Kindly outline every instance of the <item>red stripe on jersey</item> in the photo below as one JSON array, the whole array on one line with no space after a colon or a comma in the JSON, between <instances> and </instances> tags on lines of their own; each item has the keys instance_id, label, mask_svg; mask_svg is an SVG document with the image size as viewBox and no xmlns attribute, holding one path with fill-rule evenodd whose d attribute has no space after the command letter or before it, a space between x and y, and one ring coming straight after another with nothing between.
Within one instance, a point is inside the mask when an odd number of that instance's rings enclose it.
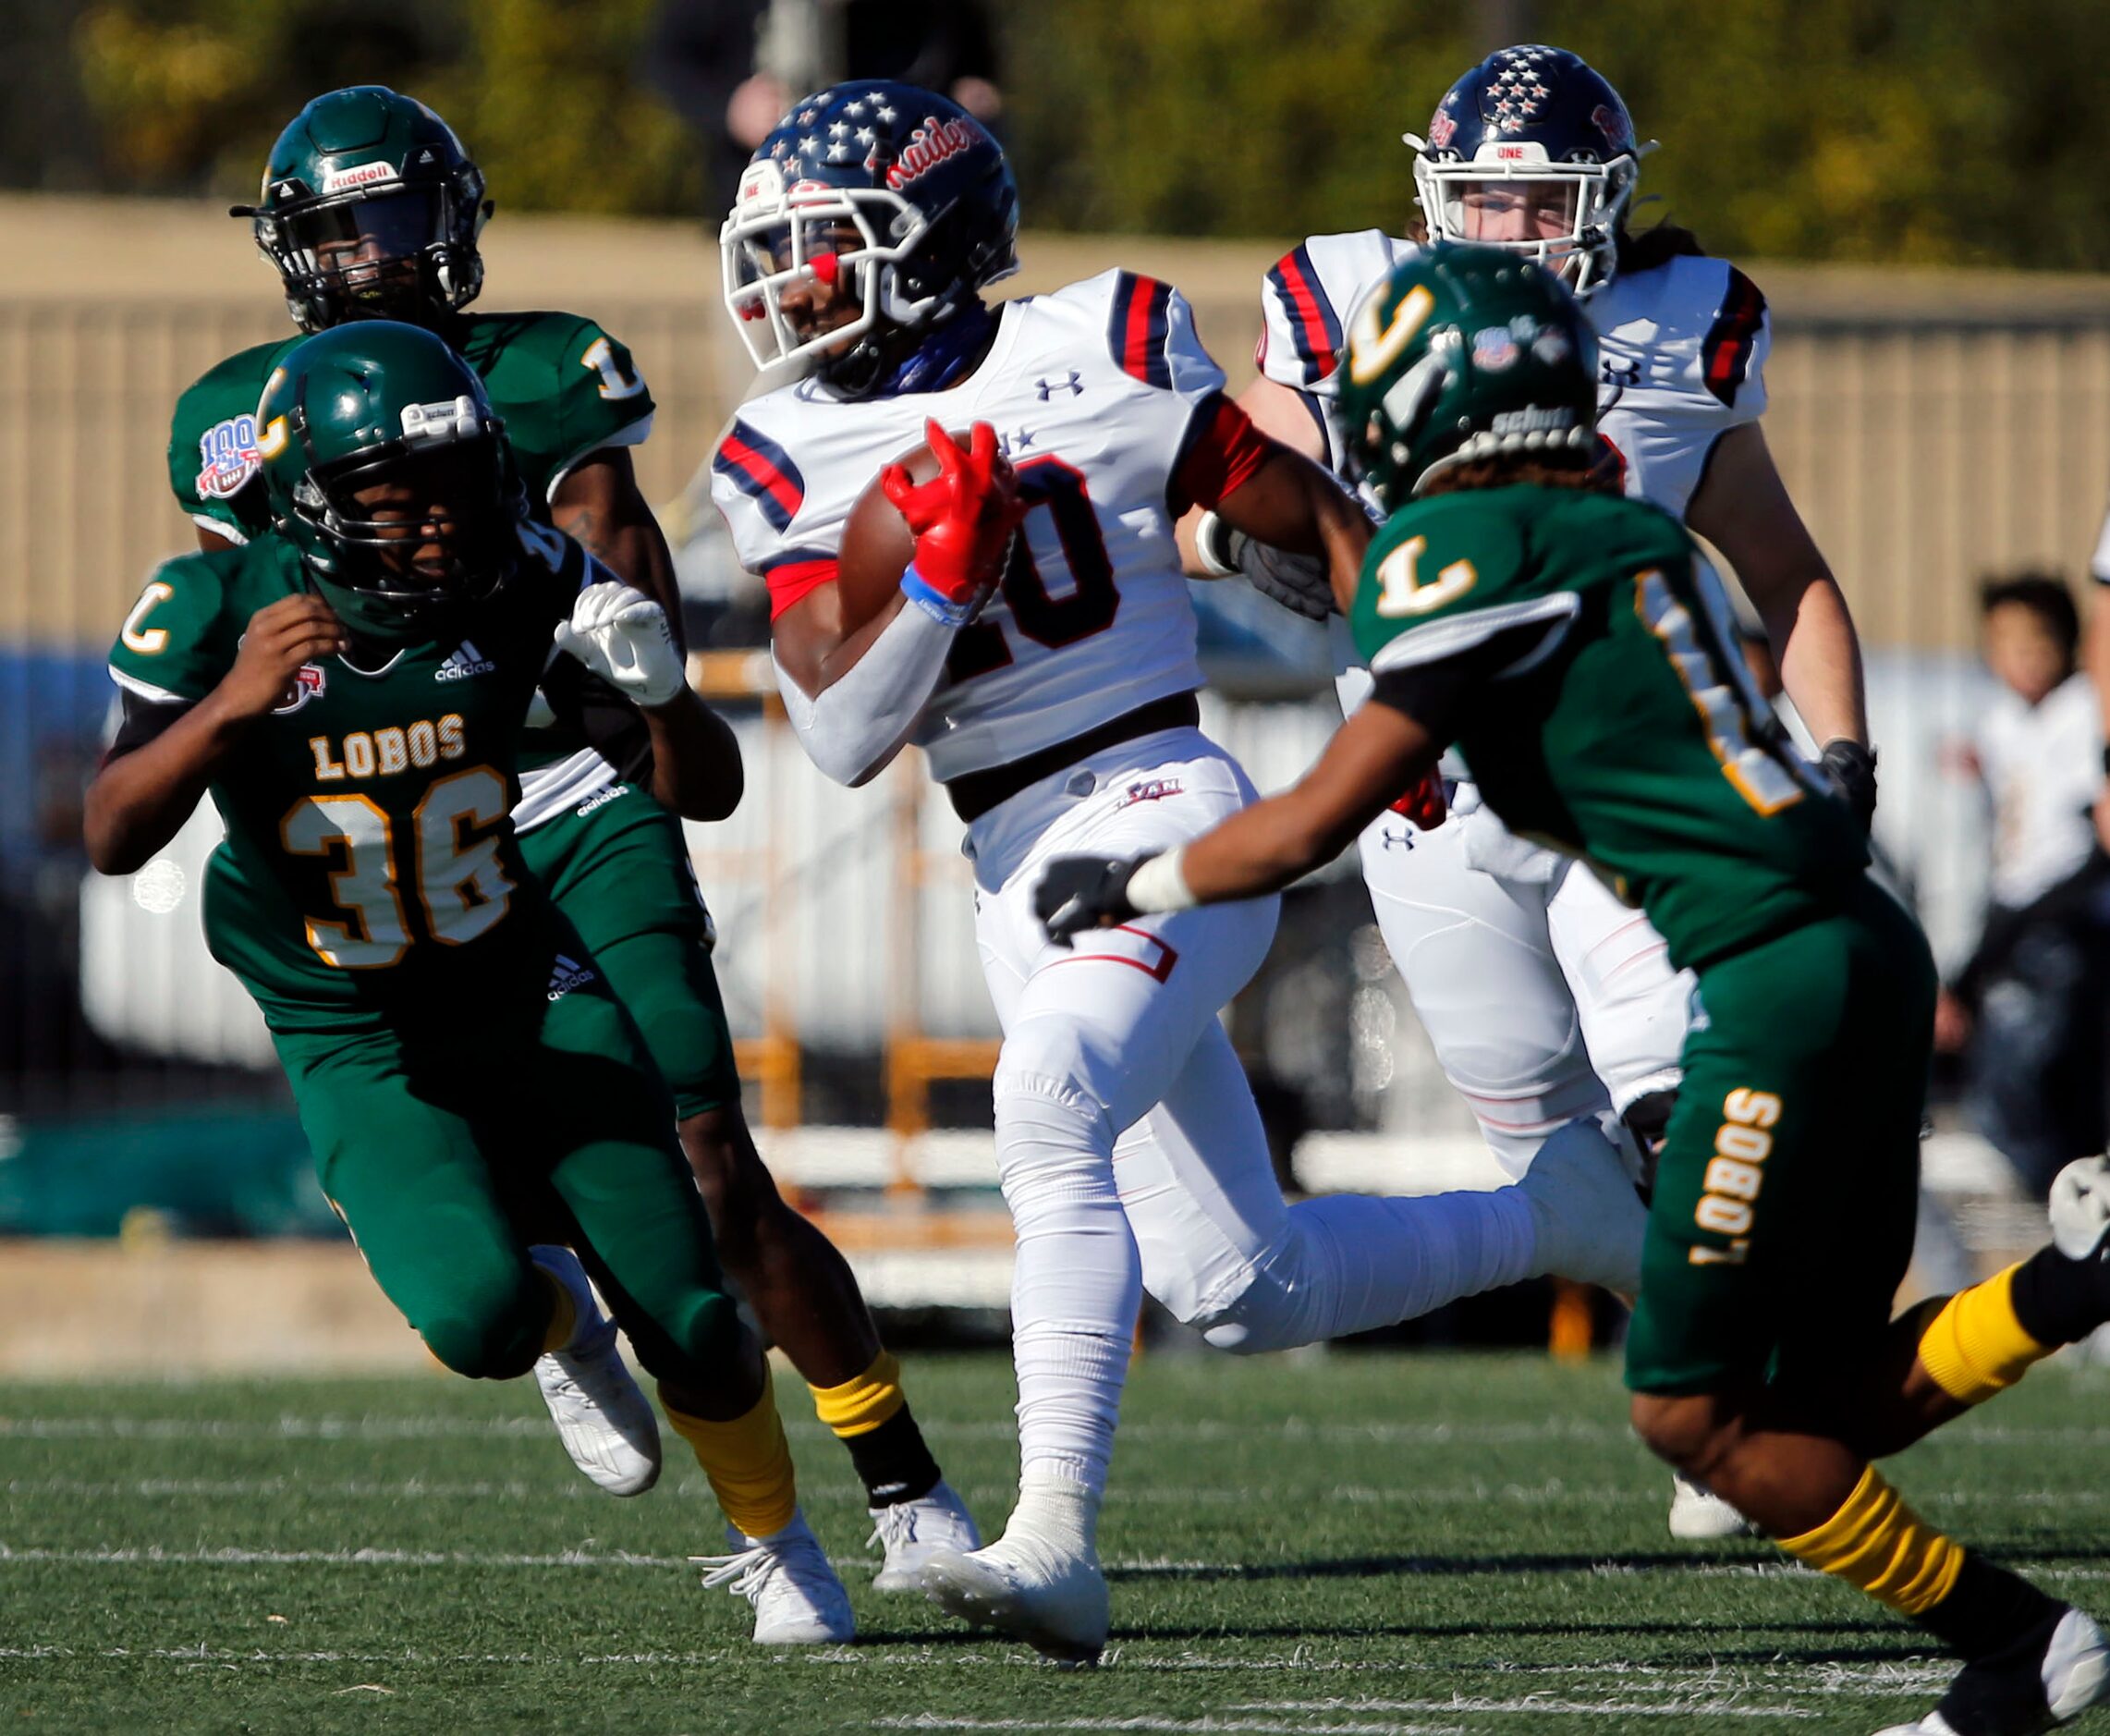
<instances>
[{"instance_id":1,"label":"red stripe on jersey","mask_svg":"<svg viewBox=\"0 0 2110 1736\"><path fill-rule=\"evenodd\" d=\"M802 503L803 492L772 462L735 434L728 434L721 444L720 454L768 492L787 514L795 514Z\"/></svg>"},{"instance_id":2,"label":"red stripe on jersey","mask_svg":"<svg viewBox=\"0 0 2110 1736\"><path fill-rule=\"evenodd\" d=\"M1159 287L1153 280L1142 277L1132 279L1127 314L1122 366L1125 372L1139 379L1148 379L1151 350L1152 307Z\"/></svg>"},{"instance_id":3,"label":"red stripe on jersey","mask_svg":"<svg viewBox=\"0 0 2110 1736\"><path fill-rule=\"evenodd\" d=\"M1275 443L1261 433L1241 409L1219 392L1198 410L1173 480L1169 499L1177 518L1190 506L1214 507L1250 480L1276 449Z\"/></svg>"},{"instance_id":4,"label":"red stripe on jersey","mask_svg":"<svg viewBox=\"0 0 2110 1736\"><path fill-rule=\"evenodd\" d=\"M1732 406L1745 378L1750 358L1766 310L1765 299L1749 278L1732 266L1729 275L1729 286L1716 317L1706 336L1703 350L1704 383L1711 393L1726 405Z\"/></svg>"},{"instance_id":5,"label":"red stripe on jersey","mask_svg":"<svg viewBox=\"0 0 2110 1736\"><path fill-rule=\"evenodd\" d=\"M1328 340L1327 328L1316 290L1304 271L1300 248L1285 256L1280 263L1284 282L1289 292L1316 376L1322 379L1336 371L1339 360Z\"/></svg>"},{"instance_id":6,"label":"red stripe on jersey","mask_svg":"<svg viewBox=\"0 0 2110 1736\"><path fill-rule=\"evenodd\" d=\"M786 562L774 568L767 573L765 581L771 601L771 618L773 622L823 584L835 582L838 576L838 562L832 557Z\"/></svg>"}]
</instances>

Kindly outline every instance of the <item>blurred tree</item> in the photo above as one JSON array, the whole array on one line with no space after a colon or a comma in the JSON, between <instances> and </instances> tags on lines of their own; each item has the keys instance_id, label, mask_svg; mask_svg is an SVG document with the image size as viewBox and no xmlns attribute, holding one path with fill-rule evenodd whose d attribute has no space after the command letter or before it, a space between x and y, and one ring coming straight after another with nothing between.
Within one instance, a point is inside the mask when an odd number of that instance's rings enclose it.
<instances>
[{"instance_id":1,"label":"blurred tree","mask_svg":"<svg viewBox=\"0 0 2110 1736\"><path fill-rule=\"evenodd\" d=\"M478 0L465 8L469 25L465 55L418 93L449 120L474 153L499 204L515 209L564 209L608 214L693 212L701 204L701 167L684 125L636 76L636 63L652 17L653 0Z\"/></svg>"},{"instance_id":2,"label":"blurred tree","mask_svg":"<svg viewBox=\"0 0 2110 1736\"><path fill-rule=\"evenodd\" d=\"M1625 93L1642 136L1665 144L1644 165L1642 223L1672 215L1720 251L1775 257L2110 268L2110 184L2089 158L2098 69L2110 60L2110 6L2094 0L1065 0L1058 6L1006 7L1007 127L1031 223L1044 227L1266 236L1404 223L1411 210L1411 159L1397 135L1421 128L1442 91L1513 20L1592 59ZM116 190L248 190L269 139L303 101L332 85L378 78L428 98L461 129L506 206L674 214L695 210L696 169L678 127L636 79L651 0L94 0L73 30L76 72L98 127L103 183ZM52 82L33 55L0 64L0 113L17 112ZM0 155L0 177L35 186L53 176Z\"/></svg>"}]
</instances>

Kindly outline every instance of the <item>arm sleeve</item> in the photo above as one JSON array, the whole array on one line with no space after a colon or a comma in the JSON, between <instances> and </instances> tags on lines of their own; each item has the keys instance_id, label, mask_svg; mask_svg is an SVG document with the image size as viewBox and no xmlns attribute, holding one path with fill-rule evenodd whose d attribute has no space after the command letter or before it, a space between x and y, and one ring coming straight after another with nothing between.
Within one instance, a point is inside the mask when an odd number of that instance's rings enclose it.
<instances>
[{"instance_id":1,"label":"arm sleeve","mask_svg":"<svg viewBox=\"0 0 2110 1736\"><path fill-rule=\"evenodd\" d=\"M174 699L164 701L151 700L130 690L120 689L118 725L104 753L103 761L105 764L151 743L193 707L194 701Z\"/></svg>"},{"instance_id":2,"label":"arm sleeve","mask_svg":"<svg viewBox=\"0 0 2110 1736\"><path fill-rule=\"evenodd\" d=\"M846 675L814 697L807 695L779 665L775 665L779 691L792 726L813 763L829 777L846 786L858 787L884 766L913 730L927 702L944 674L955 630L919 606L903 606Z\"/></svg>"},{"instance_id":3,"label":"arm sleeve","mask_svg":"<svg viewBox=\"0 0 2110 1736\"><path fill-rule=\"evenodd\" d=\"M1176 520L1193 505L1212 507L1251 478L1277 447L1254 426L1248 415L1220 391L1197 406L1173 473L1169 503Z\"/></svg>"}]
</instances>

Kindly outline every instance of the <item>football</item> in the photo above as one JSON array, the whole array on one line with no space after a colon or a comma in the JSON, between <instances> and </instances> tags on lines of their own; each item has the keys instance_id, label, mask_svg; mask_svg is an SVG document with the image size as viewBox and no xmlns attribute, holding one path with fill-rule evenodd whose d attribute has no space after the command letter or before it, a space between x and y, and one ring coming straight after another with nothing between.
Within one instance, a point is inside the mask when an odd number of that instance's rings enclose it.
<instances>
[{"instance_id":1,"label":"football","mask_svg":"<svg viewBox=\"0 0 2110 1736\"><path fill-rule=\"evenodd\" d=\"M914 555L914 539L903 517L887 497L882 485L883 465L854 505L844 532L838 556L838 581L845 627L853 630L873 617L898 588L901 578ZM926 444L921 444L897 457L916 483L926 482L940 473L937 460ZM969 443L966 432L958 431L952 435L963 447Z\"/></svg>"}]
</instances>

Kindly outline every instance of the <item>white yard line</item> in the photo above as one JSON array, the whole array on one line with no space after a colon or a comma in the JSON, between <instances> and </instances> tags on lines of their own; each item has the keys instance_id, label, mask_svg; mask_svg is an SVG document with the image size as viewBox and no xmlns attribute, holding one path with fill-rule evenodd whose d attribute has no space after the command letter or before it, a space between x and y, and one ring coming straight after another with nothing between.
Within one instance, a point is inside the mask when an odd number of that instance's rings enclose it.
<instances>
[{"instance_id":1,"label":"white yard line","mask_svg":"<svg viewBox=\"0 0 2110 1736\"><path fill-rule=\"evenodd\" d=\"M1478 1715L1526 1713L1581 1717L1673 1717L1811 1718L1821 1715L1813 1708L1790 1705L1748 1705L1729 1698L1689 1699L1665 1704L1630 1701L1596 1702L1556 1699L1537 1694L1510 1699L1459 1695L1445 1699L1373 1701L1339 1706L1327 1702L1261 1703L1231 1709L1243 1711L1309 1712L1340 1709L1379 1712L1448 1712Z\"/></svg>"},{"instance_id":2,"label":"white yard line","mask_svg":"<svg viewBox=\"0 0 2110 1736\"><path fill-rule=\"evenodd\" d=\"M550 1426L542 1416L482 1418L303 1416L286 1415L270 1422L175 1417L0 1417L0 1440L96 1438L156 1440L390 1439L482 1438L544 1435ZM1264 1424L1208 1421L1126 1424L1121 1431L1124 1440L1183 1443L1264 1439L1342 1445L1491 1445L1551 1441L1611 1441L1630 1438L1624 1425L1563 1420L1494 1424L1311 1424L1292 1419ZM970 1423L935 1421L921 1425L925 1436L937 1439L1012 1439L1017 1428L1008 1420ZM812 1422L787 1420L787 1431L795 1438L824 1438L827 1432Z\"/></svg>"},{"instance_id":3,"label":"white yard line","mask_svg":"<svg viewBox=\"0 0 2110 1736\"><path fill-rule=\"evenodd\" d=\"M1386 1723L1323 1724L1275 1722L1216 1718L1172 1718L1149 1715L1050 1719L991 1718L923 1713L874 1719L869 1728L893 1730L1170 1732L1184 1736L1213 1736L1218 1732L1250 1732L1267 1736L1463 1736L1464 1726Z\"/></svg>"}]
</instances>

